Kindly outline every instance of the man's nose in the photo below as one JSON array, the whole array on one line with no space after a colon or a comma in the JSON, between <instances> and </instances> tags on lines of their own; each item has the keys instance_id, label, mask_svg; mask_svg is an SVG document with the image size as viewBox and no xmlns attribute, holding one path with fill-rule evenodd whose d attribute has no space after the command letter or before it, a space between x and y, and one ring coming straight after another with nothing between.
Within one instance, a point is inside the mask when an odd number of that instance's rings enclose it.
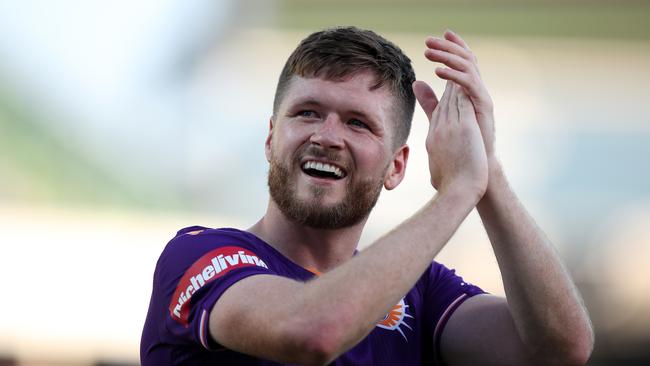
<instances>
[{"instance_id":1,"label":"man's nose","mask_svg":"<svg viewBox=\"0 0 650 366\"><path fill-rule=\"evenodd\" d=\"M316 129L311 136L310 142L325 148L342 148L344 144L343 135L343 126L339 117L335 115L331 114L321 123L319 123Z\"/></svg>"}]
</instances>

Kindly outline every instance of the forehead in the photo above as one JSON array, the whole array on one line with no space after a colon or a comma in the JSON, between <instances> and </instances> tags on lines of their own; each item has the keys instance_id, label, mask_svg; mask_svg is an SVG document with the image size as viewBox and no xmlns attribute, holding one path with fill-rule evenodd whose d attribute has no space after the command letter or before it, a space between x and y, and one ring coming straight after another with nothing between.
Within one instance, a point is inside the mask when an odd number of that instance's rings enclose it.
<instances>
[{"instance_id":1,"label":"forehead","mask_svg":"<svg viewBox=\"0 0 650 366\"><path fill-rule=\"evenodd\" d=\"M303 77L296 75L292 76L287 88L280 106L281 110L307 101L311 101L344 111L359 111L382 123L387 127L394 117L392 112L395 107L395 99L387 86L376 87L377 79L374 73L370 71L362 71L341 80L332 80L316 77Z\"/></svg>"}]
</instances>

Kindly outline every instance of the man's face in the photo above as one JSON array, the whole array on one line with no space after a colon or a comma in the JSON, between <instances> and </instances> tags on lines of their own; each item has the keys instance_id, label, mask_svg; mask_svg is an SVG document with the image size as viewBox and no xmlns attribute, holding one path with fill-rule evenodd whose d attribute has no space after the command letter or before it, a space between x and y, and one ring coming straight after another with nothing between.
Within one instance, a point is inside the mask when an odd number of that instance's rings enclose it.
<instances>
[{"instance_id":1,"label":"man's face","mask_svg":"<svg viewBox=\"0 0 650 366\"><path fill-rule=\"evenodd\" d=\"M369 72L361 72L344 81L333 81L316 78L293 77L272 124L266 146L266 155L270 163L269 182L271 197L289 219L314 228L331 229L347 227L358 223L365 219L376 202L383 185L390 189L394 188L402 179L409 148L403 146L395 152L392 148L392 139L394 135L393 112L394 98L386 87L370 90L375 83L375 76Z\"/></svg>"}]
</instances>

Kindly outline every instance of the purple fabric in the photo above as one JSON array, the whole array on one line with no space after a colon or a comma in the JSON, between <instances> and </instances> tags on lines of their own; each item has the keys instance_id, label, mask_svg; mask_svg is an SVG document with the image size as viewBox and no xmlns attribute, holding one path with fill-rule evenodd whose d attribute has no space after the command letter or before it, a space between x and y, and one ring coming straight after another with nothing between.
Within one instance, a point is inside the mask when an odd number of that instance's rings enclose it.
<instances>
[{"instance_id":1,"label":"purple fabric","mask_svg":"<svg viewBox=\"0 0 650 366\"><path fill-rule=\"evenodd\" d=\"M223 348L211 339L208 330L208 316L214 304L228 287L246 277L258 274L272 274L306 282L313 277L312 273L289 260L269 245L250 233L234 229L210 229L195 226L180 230L175 238L170 241L159 258L154 275L152 296L141 340L141 365L275 365L279 363L252 357ZM334 361L332 365L439 365L439 337L446 322L457 306L471 296L483 293L481 289L465 282L451 270L434 261L410 291L364 340Z\"/></svg>"}]
</instances>

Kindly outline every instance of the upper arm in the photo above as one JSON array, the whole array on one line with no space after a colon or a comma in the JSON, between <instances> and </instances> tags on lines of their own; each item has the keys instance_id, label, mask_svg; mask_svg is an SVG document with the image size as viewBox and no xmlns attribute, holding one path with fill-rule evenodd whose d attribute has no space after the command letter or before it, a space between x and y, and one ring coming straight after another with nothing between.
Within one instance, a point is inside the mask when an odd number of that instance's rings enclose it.
<instances>
[{"instance_id":1,"label":"upper arm","mask_svg":"<svg viewBox=\"0 0 650 366\"><path fill-rule=\"evenodd\" d=\"M505 298L483 294L468 299L460 305L450 317L441 335L441 355L446 365L513 365L532 364L532 360L528 353L516 329Z\"/></svg>"},{"instance_id":2,"label":"upper arm","mask_svg":"<svg viewBox=\"0 0 650 366\"><path fill-rule=\"evenodd\" d=\"M209 332L212 338L221 345L235 351L280 362L301 363L311 362L313 354L309 352L310 346L308 333L312 327L294 311L300 304L296 303L297 295L305 284L301 282L275 275L256 275L240 280L228 288L217 301L210 312L209 321Z\"/></svg>"}]
</instances>

